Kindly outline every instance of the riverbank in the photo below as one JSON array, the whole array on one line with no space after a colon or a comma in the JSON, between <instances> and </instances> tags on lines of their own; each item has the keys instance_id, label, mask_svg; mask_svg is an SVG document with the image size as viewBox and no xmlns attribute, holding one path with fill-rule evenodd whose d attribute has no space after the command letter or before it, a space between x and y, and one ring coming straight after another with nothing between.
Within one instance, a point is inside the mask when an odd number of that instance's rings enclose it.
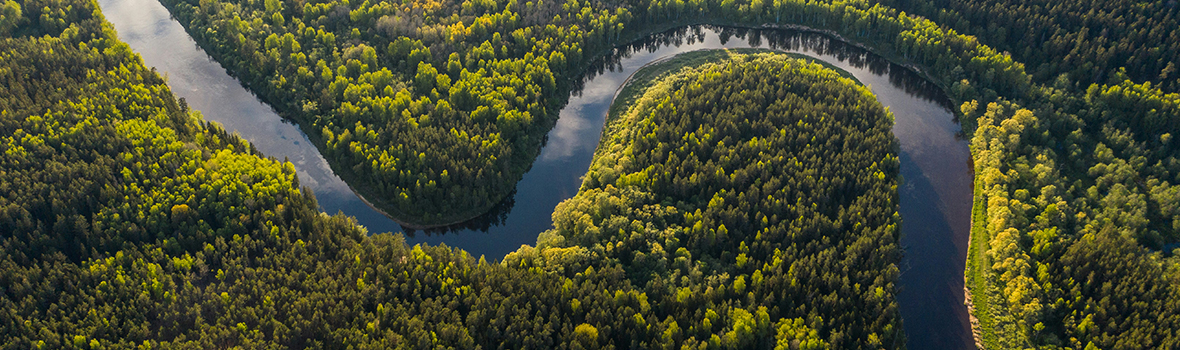
<instances>
[{"instance_id":1,"label":"riverbank","mask_svg":"<svg viewBox=\"0 0 1180 350\"><path fill-rule=\"evenodd\" d=\"M966 267L964 276L965 280L964 289L965 303L971 315L972 333L977 347L982 350L986 348L985 344L994 344L998 341L995 339L993 323L990 312L991 305L989 301L987 280L990 264L986 255L989 238L986 229L986 204L980 194L982 190L982 179L976 179L973 188L972 222Z\"/></svg>"}]
</instances>

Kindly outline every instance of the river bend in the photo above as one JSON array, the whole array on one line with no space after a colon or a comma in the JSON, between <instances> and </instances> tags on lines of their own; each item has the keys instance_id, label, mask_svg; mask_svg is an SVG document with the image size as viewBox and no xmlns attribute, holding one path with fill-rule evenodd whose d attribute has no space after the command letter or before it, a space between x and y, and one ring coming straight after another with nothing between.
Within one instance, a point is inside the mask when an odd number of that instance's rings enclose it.
<instances>
[{"instance_id":1,"label":"river bend","mask_svg":"<svg viewBox=\"0 0 1180 350\"><path fill-rule=\"evenodd\" d=\"M901 164L900 213L903 219L901 244L904 254L898 299L910 349L969 349L974 347L964 299L963 275L969 234L972 197L972 173L967 145L943 92L913 72L862 49L821 34L788 30L753 30L697 26L657 34L620 48L591 66L570 97L539 156L492 222L474 223L487 230L460 229L446 234L418 234L406 239L408 243L447 244L496 259L524 244L534 244L538 233L551 227L551 214L556 204L576 194L599 140L607 110L616 91L630 75L647 63L683 52L719 48L765 48L807 55L848 71L869 88L895 116L894 135L899 139ZM161 4L153 0L99 0L101 8L122 39L150 65L165 76L174 94L206 117L243 136L266 155L293 162L301 184L314 190L322 211L351 215L371 232L403 232L399 224L370 207L339 178L297 125L284 120L232 77L194 42Z\"/></svg>"}]
</instances>

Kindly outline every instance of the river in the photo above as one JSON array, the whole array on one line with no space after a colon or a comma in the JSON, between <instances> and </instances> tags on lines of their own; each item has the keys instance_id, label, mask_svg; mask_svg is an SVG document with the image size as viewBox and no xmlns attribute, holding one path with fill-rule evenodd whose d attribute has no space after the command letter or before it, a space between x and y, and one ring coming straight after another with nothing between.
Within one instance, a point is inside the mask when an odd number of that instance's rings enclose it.
<instances>
[{"instance_id":1,"label":"river","mask_svg":"<svg viewBox=\"0 0 1180 350\"><path fill-rule=\"evenodd\" d=\"M787 30L750 30L692 26L654 35L619 49L591 66L566 104L542 151L534 163L486 230L459 229L443 234L418 234L407 237L407 243L448 244L495 260L523 244L534 244L538 233L551 227L551 212L558 203L576 194L599 140L606 112L617 89L638 69L653 60L700 49L762 47L808 55L848 71L869 88L895 116L894 134L900 140L902 243L904 254L898 299L910 349L967 349L974 348L966 309L963 305L963 277L970 224L972 177L968 149L945 96L937 87L906 69L859 48L819 34ZM323 211L351 215L372 233L403 232L401 226L364 203L333 171L298 126L282 119L210 58L156 0L99 0L103 12L123 40L150 65L166 77L173 93L204 114L205 118L240 134L266 155L293 162L301 184L313 190ZM487 220L474 226L488 226Z\"/></svg>"}]
</instances>

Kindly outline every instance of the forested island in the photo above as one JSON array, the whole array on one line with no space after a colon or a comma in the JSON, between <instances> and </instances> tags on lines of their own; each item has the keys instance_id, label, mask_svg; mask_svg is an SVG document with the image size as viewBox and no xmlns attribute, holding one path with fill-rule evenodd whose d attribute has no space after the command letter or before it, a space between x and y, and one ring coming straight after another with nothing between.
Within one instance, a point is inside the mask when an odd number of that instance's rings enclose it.
<instances>
[{"instance_id":1,"label":"forested island","mask_svg":"<svg viewBox=\"0 0 1180 350\"><path fill-rule=\"evenodd\" d=\"M751 334L820 346L847 347L879 341L882 347L902 347L895 313L860 314L858 308L891 305L889 265L897 260L886 218L865 211L856 231L839 230L850 213L775 202L748 193L778 177L783 187L799 173L765 174L757 162L727 167L713 142L732 125L689 126L662 119L673 130L647 129L640 116L611 119L599 155L619 163L594 163L580 194L554 212L555 230L541 234L537 245L488 264L449 247L407 247L394 236L365 234L346 218L318 213L312 193L300 190L290 167L255 153L247 143L205 122L172 98L164 82L119 42L91 1L4 1L0 5L0 163L0 233L4 239L0 323L10 348L162 345L335 347L341 344L384 346L623 347L702 342L741 347ZM561 103L584 66L613 47L665 28L697 23L761 27L803 26L865 46L939 83L956 104L973 152L976 199L967 275L982 345L988 348L1180 348L1180 165L1173 136L1180 130L1175 1L1062 3L995 0L924 1L714 0L391 2L165 0L167 6L203 46L254 91L304 128L340 174L394 217L426 227L454 222L483 213L511 191L538 151ZM796 289L760 290L752 281L793 281L789 267L802 262L813 268L839 262L856 288L845 289L835 275L809 274L823 301L791 304ZM796 183L811 190L797 197L845 203L889 197L871 190L844 197L816 192L836 179L825 175ZM876 238L866 261L809 260L807 253L856 252L863 237ZM625 109L677 115L641 97ZM872 188L896 181L894 164L877 160L883 176ZM757 150L776 140L768 133L733 152ZM726 77L724 64L714 68L736 86L772 76ZM825 80L802 65L791 78ZM831 164L799 163L791 170L820 171ZM679 311L712 302L704 316ZM678 243L665 237L678 226L687 233ZM767 130L758 118L744 131ZM800 238L794 229L822 230ZM775 264L778 254L801 259Z\"/></svg>"}]
</instances>

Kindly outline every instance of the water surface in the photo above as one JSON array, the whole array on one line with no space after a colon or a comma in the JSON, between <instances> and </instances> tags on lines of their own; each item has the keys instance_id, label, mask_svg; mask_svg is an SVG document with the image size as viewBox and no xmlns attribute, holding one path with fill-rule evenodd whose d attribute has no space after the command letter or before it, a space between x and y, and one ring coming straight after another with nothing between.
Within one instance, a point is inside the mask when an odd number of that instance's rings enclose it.
<instances>
[{"instance_id":1,"label":"water surface","mask_svg":"<svg viewBox=\"0 0 1180 350\"><path fill-rule=\"evenodd\" d=\"M495 260L523 244L533 244L538 233L550 227L553 207L576 194L600 137L606 111L617 89L635 70L654 60L698 49L760 47L805 54L844 69L870 88L895 117L894 135L900 140L902 243L905 253L898 297L910 349L965 349L973 347L963 299L963 271L966 253L971 201L971 174L966 143L955 136L960 130L941 91L912 72L861 49L818 34L784 30L747 30L705 27L691 27L658 34L621 48L591 66L569 99L538 158L496 216L498 224L484 230L462 230L440 235L419 234L407 239L411 243L448 244ZM99 0L101 8L122 39L150 65L166 76L174 94L206 117L250 140L263 154L294 162L301 184L314 190L322 211L352 215L371 232L402 232L400 225L365 204L334 172L297 126L283 120L267 105L261 102L196 45L160 3L153 0Z\"/></svg>"},{"instance_id":2,"label":"water surface","mask_svg":"<svg viewBox=\"0 0 1180 350\"><path fill-rule=\"evenodd\" d=\"M174 95L179 98L184 98L190 107L201 112L206 120L218 122L228 131L236 132L256 146L263 154L282 160L287 159L294 164L301 185L311 188L318 199L321 209L332 214L342 211L355 217L372 232L400 231L400 226L364 204L333 171L315 147L297 126L279 117L273 109L247 90L199 47L159 2L152 0L100 0L99 4L107 20L112 23L120 38L142 57L146 65L155 68L167 81Z\"/></svg>"}]
</instances>

